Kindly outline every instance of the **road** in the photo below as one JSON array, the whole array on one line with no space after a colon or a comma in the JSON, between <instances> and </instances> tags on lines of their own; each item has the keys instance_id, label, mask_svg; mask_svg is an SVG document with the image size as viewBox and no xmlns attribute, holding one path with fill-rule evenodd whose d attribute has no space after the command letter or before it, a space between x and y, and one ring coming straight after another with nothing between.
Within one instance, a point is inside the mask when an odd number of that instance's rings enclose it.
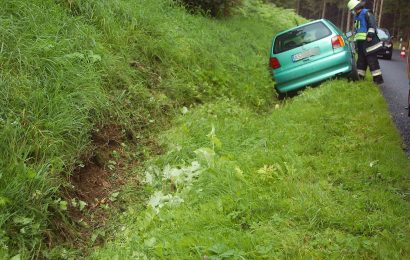
<instances>
[{"instance_id":1,"label":"road","mask_svg":"<svg viewBox=\"0 0 410 260\"><path fill-rule=\"evenodd\" d=\"M385 83L381 86L381 90L388 104L393 119L403 139L405 150L410 159L410 119L407 115L408 111L405 109L408 105L407 100L409 88L409 80L407 74L407 68L406 59L401 58L398 51L394 51L392 60L388 60L378 59L382 70Z\"/></svg>"}]
</instances>

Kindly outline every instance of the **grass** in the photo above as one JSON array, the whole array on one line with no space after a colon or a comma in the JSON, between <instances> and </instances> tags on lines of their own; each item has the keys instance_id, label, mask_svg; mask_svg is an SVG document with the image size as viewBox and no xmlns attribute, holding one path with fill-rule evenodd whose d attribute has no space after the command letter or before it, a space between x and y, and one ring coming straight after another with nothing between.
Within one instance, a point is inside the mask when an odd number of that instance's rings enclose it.
<instances>
[{"instance_id":1,"label":"grass","mask_svg":"<svg viewBox=\"0 0 410 260\"><path fill-rule=\"evenodd\" d=\"M67 217L60 189L69 187L68 178L75 168L83 164L81 156L93 153L92 132L111 124L117 125L132 137L130 149L139 149L139 140L150 139L160 129L167 126L168 119L182 107L227 98L257 110L266 110L273 101L274 94L267 71L267 57L271 36L284 27L292 26L294 21L284 19L295 16L291 11L276 9L257 4L244 6L239 16L224 20L214 20L197 15L190 15L172 1L136 1L126 0L106 1L60 0L8 1L2 0L0 14L0 58L1 70L0 83L2 94L0 101L0 258L18 256L22 258L37 257L46 257L50 246L45 243L54 219L59 216ZM269 21L281 17L280 23L272 25ZM58 257L67 257L64 249ZM67 220L65 225L75 225Z\"/></svg>"},{"instance_id":2,"label":"grass","mask_svg":"<svg viewBox=\"0 0 410 260\"><path fill-rule=\"evenodd\" d=\"M0 82L2 93L0 100L0 152L0 211L0 255L7 254L8 248L12 248L12 252L19 248L23 252L27 250L35 254L42 246L42 232L47 229L49 218L54 207L58 189L64 179L64 173L70 170L80 154L87 149L93 123L99 122L108 104L108 98L101 88L101 78L97 72L101 69L100 65L92 59L91 53L93 48L88 40L91 33L89 27L85 27L81 30L73 30L78 24L78 20L65 16L58 6L41 1L2 1L0 15L2 26L0 30L2 51L1 59L2 71ZM80 52L84 52L84 56L80 57Z\"/></svg>"},{"instance_id":3,"label":"grass","mask_svg":"<svg viewBox=\"0 0 410 260\"><path fill-rule=\"evenodd\" d=\"M129 208L111 228L119 228L117 239L94 253L93 258L122 258L150 256L159 258L214 257L272 257L314 256L408 257L409 206L404 197L408 188L408 163L400 147L400 139L388 116L386 107L375 87L368 83L354 84L338 81L327 83L324 87L306 91L302 96L280 104L276 100L267 68L267 59L272 35L303 20L290 11L262 4L258 1L246 1L235 17L219 20L189 14L173 1L87 0L0 0L0 62L1 66L0 85L3 94L0 98L0 258L79 258L80 254L69 244L57 244L46 239L56 218L65 219L64 225L76 229L69 217L61 191L70 187L68 176L83 163L83 156L93 154L92 133L113 125L129 136L125 149L138 161L149 157L144 174L139 168L129 169L130 181L145 179L144 190L123 187ZM161 137L166 150L163 156L153 156L143 145L170 127ZM89 251L96 247L91 241Z\"/></svg>"},{"instance_id":4,"label":"grass","mask_svg":"<svg viewBox=\"0 0 410 260\"><path fill-rule=\"evenodd\" d=\"M405 259L409 257L409 203L405 200L409 187L409 162L400 147L400 139L388 114L385 102L374 85L367 82L357 84L339 80L329 82L318 88L306 90L302 95L281 104L271 111L261 114L242 106L229 99L206 104L189 111L175 120L171 129L163 134L163 143L168 147L167 153L153 160L146 172L147 191L153 194L147 201L147 210L140 212L130 204L128 212L122 219L123 231L116 240L94 254L91 259L127 259L131 257L148 258L207 258L211 259L232 258L256 259L261 258L376 258ZM198 161L200 166L193 167Z\"/></svg>"}]
</instances>

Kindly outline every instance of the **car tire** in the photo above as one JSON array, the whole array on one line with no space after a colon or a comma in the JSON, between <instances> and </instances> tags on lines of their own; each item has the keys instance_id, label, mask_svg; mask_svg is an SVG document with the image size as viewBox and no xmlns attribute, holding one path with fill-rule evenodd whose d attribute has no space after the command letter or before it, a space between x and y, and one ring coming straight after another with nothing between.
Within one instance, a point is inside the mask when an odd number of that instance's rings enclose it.
<instances>
[{"instance_id":1,"label":"car tire","mask_svg":"<svg viewBox=\"0 0 410 260\"><path fill-rule=\"evenodd\" d=\"M286 93L277 92L278 101L279 100L283 100L287 97L287 93L285 92Z\"/></svg>"},{"instance_id":2,"label":"car tire","mask_svg":"<svg viewBox=\"0 0 410 260\"><path fill-rule=\"evenodd\" d=\"M359 76L357 69L356 63L354 58L353 56L352 68L351 72L348 75L349 82L350 81L358 81L360 79Z\"/></svg>"},{"instance_id":3,"label":"car tire","mask_svg":"<svg viewBox=\"0 0 410 260\"><path fill-rule=\"evenodd\" d=\"M390 56L386 56L386 58L387 60L391 60L392 59L392 55L388 55Z\"/></svg>"}]
</instances>

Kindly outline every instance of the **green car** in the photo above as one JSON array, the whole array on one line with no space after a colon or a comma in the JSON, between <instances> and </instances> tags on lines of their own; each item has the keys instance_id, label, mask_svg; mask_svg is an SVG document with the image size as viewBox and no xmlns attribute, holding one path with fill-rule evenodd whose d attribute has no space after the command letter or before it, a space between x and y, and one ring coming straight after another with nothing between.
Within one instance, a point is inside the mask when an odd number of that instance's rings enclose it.
<instances>
[{"instance_id":1,"label":"green car","mask_svg":"<svg viewBox=\"0 0 410 260\"><path fill-rule=\"evenodd\" d=\"M330 78L342 75L347 76L354 80L358 79L354 56L354 49L349 41L347 36L341 32L339 28L329 21L325 19L321 19L301 25L286 31L279 33L274 37L270 54L270 65L275 83L275 88L279 95L283 97L288 92L298 90L306 86L313 85Z\"/></svg>"}]
</instances>

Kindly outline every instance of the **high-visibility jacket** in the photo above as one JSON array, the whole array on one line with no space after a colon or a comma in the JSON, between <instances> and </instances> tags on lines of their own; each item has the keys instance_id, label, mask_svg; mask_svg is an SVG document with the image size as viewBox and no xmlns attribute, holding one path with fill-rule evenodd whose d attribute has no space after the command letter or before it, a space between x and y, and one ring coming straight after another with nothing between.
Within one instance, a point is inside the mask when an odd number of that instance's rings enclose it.
<instances>
[{"instance_id":1,"label":"high-visibility jacket","mask_svg":"<svg viewBox=\"0 0 410 260\"><path fill-rule=\"evenodd\" d=\"M355 35L354 40L357 41L366 40L367 37L372 38L372 41L366 43L366 55L372 53L377 52L382 46L382 44L377 36L376 28L377 28L376 20L374 16L369 9L363 8L359 14L355 16L354 22L355 26Z\"/></svg>"},{"instance_id":2,"label":"high-visibility jacket","mask_svg":"<svg viewBox=\"0 0 410 260\"><path fill-rule=\"evenodd\" d=\"M356 34L355 35L354 40L365 40L367 37L368 27L367 23L366 14L370 10L366 9L362 9L359 15L355 16L354 22L355 30Z\"/></svg>"}]
</instances>

